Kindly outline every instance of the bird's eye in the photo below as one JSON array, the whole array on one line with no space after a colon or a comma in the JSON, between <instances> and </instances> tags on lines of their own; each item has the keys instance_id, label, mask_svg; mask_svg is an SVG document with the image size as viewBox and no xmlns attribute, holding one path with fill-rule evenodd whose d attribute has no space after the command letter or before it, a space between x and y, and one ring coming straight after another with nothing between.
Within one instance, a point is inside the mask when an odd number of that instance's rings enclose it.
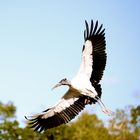
<instances>
[{"instance_id":1,"label":"bird's eye","mask_svg":"<svg viewBox=\"0 0 140 140\"><path fill-rule=\"evenodd\" d=\"M65 78L62 80L66 81L68 79Z\"/></svg>"},{"instance_id":2,"label":"bird's eye","mask_svg":"<svg viewBox=\"0 0 140 140\"><path fill-rule=\"evenodd\" d=\"M68 79L65 78L61 80L60 83L66 81Z\"/></svg>"}]
</instances>

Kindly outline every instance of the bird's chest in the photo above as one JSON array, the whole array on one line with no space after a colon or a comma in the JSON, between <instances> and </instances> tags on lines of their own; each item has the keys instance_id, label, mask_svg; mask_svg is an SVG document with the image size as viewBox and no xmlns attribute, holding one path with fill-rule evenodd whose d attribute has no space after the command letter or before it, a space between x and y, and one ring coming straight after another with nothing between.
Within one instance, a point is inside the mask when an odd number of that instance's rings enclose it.
<instances>
[{"instance_id":1,"label":"bird's chest","mask_svg":"<svg viewBox=\"0 0 140 140\"><path fill-rule=\"evenodd\" d=\"M73 79L72 78L71 84L73 88L80 91L91 88L91 84L89 80L87 80L89 79L83 76L79 77L81 76L77 77Z\"/></svg>"}]
</instances>

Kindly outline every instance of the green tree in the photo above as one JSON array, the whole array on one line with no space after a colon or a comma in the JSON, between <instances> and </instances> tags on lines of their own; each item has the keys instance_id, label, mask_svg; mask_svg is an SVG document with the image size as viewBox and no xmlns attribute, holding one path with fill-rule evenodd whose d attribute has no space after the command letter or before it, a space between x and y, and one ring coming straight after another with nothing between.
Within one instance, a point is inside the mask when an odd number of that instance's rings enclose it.
<instances>
[{"instance_id":1,"label":"green tree","mask_svg":"<svg viewBox=\"0 0 140 140\"><path fill-rule=\"evenodd\" d=\"M8 102L7 104L2 104L4 103L0 102L0 122L2 122L7 121L7 120L15 117L16 108L13 104L12 102Z\"/></svg>"},{"instance_id":2,"label":"green tree","mask_svg":"<svg viewBox=\"0 0 140 140\"><path fill-rule=\"evenodd\" d=\"M77 120L68 124L69 125L62 125L58 127L51 129L45 132L46 135L49 131L49 134L51 134L55 140L87 140L111 140L112 138L112 137L108 132L107 128L105 128L102 121L98 119L98 118L94 113L93 115L86 113L82 113Z\"/></svg>"},{"instance_id":3,"label":"green tree","mask_svg":"<svg viewBox=\"0 0 140 140\"><path fill-rule=\"evenodd\" d=\"M6 140L10 138L16 138L16 134L15 130L18 126L18 123L15 119L14 121L15 117L16 107L14 106L12 102L6 103L8 104L2 104L0 101L0 139L2 139Z\"/></svg>"},{"instance_id":4,"label":"green tree","mask_svg":"<svg viewBox=\"0 0 140 140\"><path fill-rule=\"evenodd\" d=\"M131 111L131 120L130 120L134 130L134 132L139 139L140 137L140 105L136 106L138 107L132 107L130 111Z\"/></svg>"},{"instance_id":5,"label":"green tree","mask_svg":"<svg viewBox=\"0 0 140 140\"><path fill-rule=\"evenodd\" d=\"M8 102L7 104L4 104L0 102L0 140L86 140L117 140L138 140L140 137L140 106L135 107L131 107L127 110L116 110L115 115L109 120L109 124L108 127L104 127L104 122L98 118L95 114L92 114L84 113L79 116L79 118L66 125L65 124L46 131L40 134L27 127L27 126L23 128L19 127L19 123L16 119L15 112L16 114L16 108L12 102Z\"/></svg>"},{"instance_id":6,"label":"green tree","mask_svg":"<svg viewBox=\"0 0 140 140\"><path fill-rule=\"evenodd\" d=\"M27 140L25 139L32 140L36 137L35 133L30 129L26 128L21 128L19 127L19 123L16 119L15 112L16 114L16 108L13 104L12 102L8 102L7 104L2 104L4 103L0 102L0 140L16 140L20 139Z\"/></svg>"},{"instance_id":7,"label":"green tree","mask_svg":"<svg viewBox=\"0 0 140 140\"><path fill-rule=\"evenodd\" d=\"M110 139L111 140L111 136L108 132L108 131L105 127L102 121L98 119L98 117L94 114L83 113L78 119L78 120L71 125L71 130L73 130L72 139L75 140L79 139L80 140L92 140L90 139L95 140L106 140Z\"/></svg>"},{"instance_id":8,"label":"green tree","mask_svg":"<svg viewBox=\"0 0 140 140\"><path fill-rule=\"evenodd\" d=\"M123 140L121 139L126 140L138 140L138 136L135 133L132 128L131 119L132 119L131 116L131 111L130 113L131 107L129 107L129 110L125 109L126 110L121 109L117 109L114 116L113 115L112 119L109 120L109 125L108 129L110 133L111 135L112 133L112 137L114 134L114 139L117 140Z\"/></svg>"}]
</instances>

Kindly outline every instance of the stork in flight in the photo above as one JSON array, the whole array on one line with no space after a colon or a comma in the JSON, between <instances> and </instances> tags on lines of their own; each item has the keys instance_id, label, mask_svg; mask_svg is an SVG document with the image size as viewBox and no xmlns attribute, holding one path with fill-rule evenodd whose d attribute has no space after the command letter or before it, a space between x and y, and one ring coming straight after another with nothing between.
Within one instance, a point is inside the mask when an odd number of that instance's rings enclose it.
<instances>
[{"instance_id":1,"label":"stork in flight","mask_svg":"<svg viewBox=\"0 0 140 140\"><path fill-rule=\"evenodd\" d=\"M80 68L77 75L70 81L66 78L61 80L58 84L53 87L53 89L62 85L66 85L70 88L68 90L61 99L56 105L44 111L40 114L32 116L31 115L31 118L24 117L27 119L29 127L33 128L35 132L36 131L41 132L48 129L59 126L60 125L64 123L67 123L75 117L81 111L82 111L87 104L95 104L96 102L100 105L103 112L111 116L112 112L112 111L106 108L102 101L101 100L101 93L102 95L101 87L100 83L99 83L103 75L103 72L105 68L106 64L106 60L107 56L105 50L105 46L106 46L104 29L102 23L99 27L98 24L98 20L94 25L93 20L91 20L91 23L90 28L86 20L85 22L86 28L84 32L84 38L85 42L83 46L82 53L82 59L81 63Z\"/></svg>"}]
</instances>

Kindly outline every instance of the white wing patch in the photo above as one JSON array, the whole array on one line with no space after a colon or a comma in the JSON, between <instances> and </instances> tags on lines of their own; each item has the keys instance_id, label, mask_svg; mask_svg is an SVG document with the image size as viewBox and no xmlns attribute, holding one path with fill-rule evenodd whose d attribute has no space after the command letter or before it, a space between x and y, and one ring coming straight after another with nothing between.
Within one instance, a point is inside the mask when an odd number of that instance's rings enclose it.
<instances>
[{"instance_id":1,"label":"white wing patch","mask_svg":"<svg viewBox=\"0 0 140 140\"><path fill-rule=\"evenodd\" d=\"M46 112L43 113L42 116L43 114L42 118L44 118L44 119L52 116L56 114L57 113L59 113L69 107L71 106L69 105L75 104L73 103L79 99L78 97L74 97L70 98L72 97L68 96L72 94L73 95L70 90L62 97L62 98L55 106L51 108Z\"/></svg>"},{"instance_id":2,"label":"white wing patch","mask_svg":"<svg viewBox=\"0 0 140 140\"><path fill-rule=\"evenodd\" d=\"M60 102L55 106L54 111L59 113L60 112L63 110L64 110L70 106L70 105L74 104L74 102L79 98L71 98L67 100L66 101L63 97Z\"/></svg>"},{"instance_id":3,"label":"white wing patch","mask_svg":"<svg viewBox=\"0 0 140 140\"><path fill-rule=\"evenodd\" d=\"M92 52L93 54L93 49L92 42L88 40L85 42L85 47L82 54L82 60L78 74L78 75L81 74L79 75L83 74L82 75L84 74L85 75L90 79L92 71L93 59Z\"/></svg>"}]
</instances>

